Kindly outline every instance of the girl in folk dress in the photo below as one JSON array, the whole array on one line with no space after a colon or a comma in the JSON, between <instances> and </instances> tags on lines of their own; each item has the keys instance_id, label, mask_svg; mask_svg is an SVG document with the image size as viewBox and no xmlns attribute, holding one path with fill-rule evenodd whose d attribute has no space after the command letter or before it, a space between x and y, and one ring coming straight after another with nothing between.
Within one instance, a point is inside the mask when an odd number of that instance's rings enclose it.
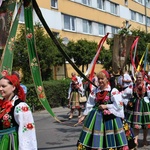
<instances>
[{"instance_id":1,"label":"girl in folk dress","mask_svg":"<svg viewBox=\"0 0 150 150\"><path fill-rule=\"evenodd\" d=\"M122 98L120 93L115 87L111 92L111 88L109 84L109 75L107 71L103 70L98 74L98 77L99 87L94 89L91 93L89 97L87 102L85 111L83 112L83 116L79 119L78 123L80 123L85 119L82 131L81 132L79 139L78 149L80 149L81 145L85 147L86 150L95 150L110 149L112 150L117 148L118 149L128 150L128 145L122 122L122 118L124 118L124 112Z\"/></svg>"},{"instance_id":2,"label":"girl in folk dress","mask_svg":"<svg viewBox=\"0 0 150 150\"><path fill-rule=\"evenodd\" d=\"M24 102L25 98L25 95L18 78L16 75L8 75L0 79L0 94L4 98L0 100L0 149L3 150L37 150L37 143L35 131L35 126L32 114L30 109L28 105Z\"/></svg>"},{"instance_id":3,"label":"girl in folk dress","mask_svg":"<svg viewBox=\"0 0 150 150\"><path fill-rule=\"evenodd\" d=\"M131 98L128 99L127 104L126 117L127 121L131 126L133 129L135 137L135 142L138 146L138 138L140 129L143 129L143 144L145 145L149 144L147 142L147 138L148 130L150 123L150 100L149 102L150 96L150 87L149 83L147 86L146 83L144 81L143 75L141 72L137 72L136 75L136 79L135 83L132 88L129 88L127 89L128 95L131 95Z\"/></svg>"},{"instance_id":4,"label":"girl in folk dress","mask_svg":"<svg viewBox=\"0 0 150 150\"><path fill-rule=\"evenodd\" d=\"M71 108L69 119L72 119L74 110L77 109L78 111L78 115L80 118L81 112L81 106L79 100L80 96L84 94L84 91L82 82L80 78L75 75L72 75L70 86L68 94L69 104L70 110Z\"/></svg>"}]
</instances>

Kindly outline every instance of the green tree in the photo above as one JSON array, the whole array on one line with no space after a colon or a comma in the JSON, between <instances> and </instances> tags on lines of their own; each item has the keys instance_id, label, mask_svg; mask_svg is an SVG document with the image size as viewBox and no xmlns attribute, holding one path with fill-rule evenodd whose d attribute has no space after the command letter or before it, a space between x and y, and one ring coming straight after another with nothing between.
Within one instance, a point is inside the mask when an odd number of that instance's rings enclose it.
<instances>
[{"instance_id":1,"label":"green tree","mask_svg":"<svg viewBox=\"0 0 150 150\"><path fill-rule=\"evenodd\" d=\"M85 40L87 39L82 40L83 39L76 41L78 42L71 41L68 43L67 48L68 49L67 52L71 59L72 58L73 58L75 62L75 63L78 67L82 66L82 71L83 73L84 69L85 64L88 68L88 65L92 60L94 56L96 53L97 47L97 43L95 42Z\"/></svg>"},{"instance_id":2,"label":"green tree","mask_svg":"<svg viewBox=\"0 0 150 150\"><path fill-rule=\"evenodd\" d=\"M52 73L52 67L55 65L62 65L64 62L64 60L62 56L59 52L57 48L54 44L53 42L45 32L43 28L38 24L36 25L35 26L35 37L37 54L39 59L41 71L42 79L46 81L47 80L52 79L53 74ZM24 76L23 81L26 83L32 83L31 73L30 70L29 63L27 46L25 36L25 29L23 25L20 29L19 35L18 33L17 35L17 39L15 44L14 57L13 70L17 70L20 68L22 68Z\"/></svg>"}]
</instances>

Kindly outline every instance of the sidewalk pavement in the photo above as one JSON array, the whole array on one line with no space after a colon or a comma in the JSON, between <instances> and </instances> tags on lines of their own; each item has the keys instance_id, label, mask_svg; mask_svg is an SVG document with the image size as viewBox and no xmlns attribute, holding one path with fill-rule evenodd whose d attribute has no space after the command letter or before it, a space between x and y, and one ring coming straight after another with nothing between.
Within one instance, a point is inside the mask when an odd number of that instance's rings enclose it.
<instances>
[{"instance_id":1,"label":"sidewalk pavement","mask_svg":"<svg viewBox=\"0 0 150 150\"><path fill-rule=\"evenodd\" d=\"M74 126L77 123L78 119L78 113L76 112L75 111L73 119L69 120L68 118L70 109L61 107L57 107L59 108L53 108L53 112L55 113L57 117L61 122L62 123L57 122L53 117L51 117L49 113L45 110L37 112L34 112L33 115L35 122L36 130L38 145L38 150L77 150L76 144L78 140L82 127L82 125ZM143 135L142 130L139 135L139 143L138 150L150 150L150 145L143 147L143 140L142 142ZM148 137L147 139L150 143L150 136L148 133Z\"/></svg>"}]
</instances>

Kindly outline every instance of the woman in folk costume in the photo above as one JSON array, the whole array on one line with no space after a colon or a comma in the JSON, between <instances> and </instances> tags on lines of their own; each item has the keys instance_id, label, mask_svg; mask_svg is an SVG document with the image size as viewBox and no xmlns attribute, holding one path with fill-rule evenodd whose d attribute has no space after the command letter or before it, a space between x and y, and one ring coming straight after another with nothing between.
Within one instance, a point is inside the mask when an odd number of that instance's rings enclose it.
<instances>
[{"instance_id":1,"label":"woman in folk costume","mask_svg":"<svg viewBox=\"0 0 150 150\"><path fill-rule=\"evenodd\" d=\"M16 75L9 75L2 77L0 80L0 94L4 98L0 100L0 149L3 150L37 150L37 143L36 138L35 127L33 117L30 109L28 105L24 102L25 98L25 95L18 78Z\"/></svg>"},{"instance_id":2,"label":"woman in folk costume","mask_svg":"<svg viewBox=\"0 0 150 150\"><path fill-rule=\"evenodd\" d=\"M150 125L150 100L149 102L150 96L150 85L145 82L144 80L144 76L142 72L137 72L136 75L136 79L135 83L132 88L130 86L125 92L126 95L126 92L129 97L130 95L130 98L126 100L127 107L125 108L127 109L125 115L126 113L126 118L128 123L130 124L133 129L135 138L135 142L138 146L138 138L140 129L143 129L143 144L145 145L149 144L147 143L147 139L148 129Z\"/></svg>"},{"instance_id":3,"label":"woman in folk costume","mask_svg":"<svg viewBox=\"0 0 150 150\"><path fill-rule=\"evenodd\" d=\"M84 147L88 150L100 150L105 149L109 150L110 149L112 150L117 148L119 150L119 149L128 150L127 141L122 122L122 118L124 118L124 112L122 98L120 93L115 87L111 92L111 88L109 84L109 75L107 71L103 70L98 74L98 78L99 86L93 90L89 96L83 116L79 118L78 123L80 123L85 119L82 131L81 132L79 139L78 150L83 149L80 147Z\"/></svg>"},{"instance_id":4,"label":"woman in folk costume","mask_svg":"<svg viewBox=\"0 0 150 150\"><path fill-rule=\"evenodd\" d=\"M83 86L82 82L79 77L76 76L76 74L72 74L72 76L69 90L68 95L69 103L68 107L69 106L71 110L70 113L69 119L72 119L73 117L73 113L76 108L78 111L78 115L80 118L81 112L81 106L79 100L81 94L83 97L84 92L83 94L84 89L83 91Z\"/></svg>"}]
</instances>

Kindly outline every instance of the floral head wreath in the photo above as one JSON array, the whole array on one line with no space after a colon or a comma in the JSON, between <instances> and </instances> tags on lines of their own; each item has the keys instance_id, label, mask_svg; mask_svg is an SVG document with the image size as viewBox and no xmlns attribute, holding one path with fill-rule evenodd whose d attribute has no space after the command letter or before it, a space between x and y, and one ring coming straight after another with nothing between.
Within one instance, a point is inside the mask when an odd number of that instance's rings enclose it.
<instances>
[{"instance_id":1,"label":"floral head wreath","mask_svg":"<svg viewBox=\"0 0 150 150\"><path fill-rule=\"evenodd\" d=\"M106 78L109 79L110 77L109 73L105 70L100 71L104 74L105 74Z\"/></svg>"},{"instance_id":2,"label":"floral head wreath","mask_svg":"<svg viewBox=\"0 0 150 150\"><path fill-rule=\"evenodd\" d=\"M25 94L22 87L20 86L20 82L18 77L15 75L7 75L2 78L9 80L12 84L15 88L16 87L17 91L16 95L17 94L19 98L20 99L24 101L25 101Z\"/></svg>"}]
</instances>

